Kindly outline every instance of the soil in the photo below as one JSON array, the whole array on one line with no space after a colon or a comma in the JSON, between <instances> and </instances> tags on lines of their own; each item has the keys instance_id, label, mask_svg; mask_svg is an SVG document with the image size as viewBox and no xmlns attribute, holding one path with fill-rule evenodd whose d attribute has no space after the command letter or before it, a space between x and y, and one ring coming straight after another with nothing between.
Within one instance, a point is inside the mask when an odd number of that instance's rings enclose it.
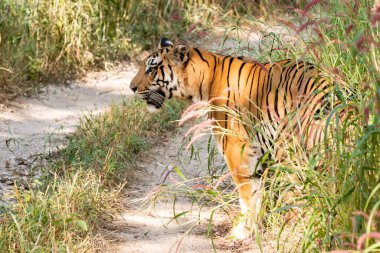
<instances>
[{"instance_id":1,"label":"soil","mask_svg":"<svg viewBox=\"0 0 380 253\"><path fill-rule=\"evenodd\" d=\"M213 206L194 203L194 198L185 197L178 193L174 208L173 193L164 191L163 197L153 201L155 195L164 185L178 188L178 183L183 180L175 173L174 167L178 167L189 182L182 184L182 189L189 189L202 184L202 177L207 174L208 150L208 136L196 142L194 148L194 154L191 158L191 151L185 149L186 142L183 138L186 127L172 133L167 133L143 156L136 171L134 180L128 184L125 200L125 211L120 219L107 225L102 232L102 236L108 238L108 246L98 252L212 252L214 248L219 252L260 252L254 240L234 241L228 238L232 222L239 209L230 209L227 214L220 208L216 210L212 218L212 237L207 235ZM47 86L40 95L28 98L20 97L11 104L0 109L0 195L2 202L15 183L22 187L39 175L38 168L43 167L47 159L58 150L65 147L68 135L75 131L81 116L91 113L95 114L103 112L113 103L117 103L132 94L128 87L131 79L136 72L136 66L132 64L125 64L108 71L89 73L84 79L73 82L66 86ZM224 164L222 157L216 151L212 168L222 168ZM265 243L265 252L273 252L273 243ZM172 218L182 212L188 212L176 219Z\"/></svg>"},{"instance_id":2,"label":"soil","mask_svg":"<svg viewBox=\"0 0 380 253\"><path fill-rule=\"evenodd\" d=\"M207 174L208 151L207 153L208 137L195 143L196 156L190 159L190 151L185 150L183 137L185 129L172 133L168 133L145 154L136 171L134 180L128 184L125 201L125 211L117 221L107 224L101 232L103 237L107 237L109 244L101 252L208 252L261 252L254 239L239 241L229 239L229 232L234 218L239 209L224 210L218 207L211 217L214 205L195 204L194 199L168 190L159 198L155 198L160 190L165 189L176 188L183 179L174 172L177 166L188 180L181 189L193 189L200 182L198 178ZM80 81L71 82L66 87L50 85L46 87L40 95L30 98L19 98L10 105L0 108L0 199L10 191L15 182L24 186L32 177L38 177L38 169L33 169L43 166L49 156L65 146L68 135L74 131L82 115L90 113L95 114L105 111L111 103L118 103L123 97L133 95L128 86L137 69L134 64L125 64L108 71L90 73ZM263 252L275 252L276 234L265 233L262 237ZM257 45L261 35L252 31L246 39L252 45ZM214 166L223 167L223 160L219 155L215 155ZM204 43L215 47L221 42L214 40L204 40ZM226 42L225 47L233 48L237 44L232 40ZM209 224L212 224L212 236L208 236ZM177 215L177 219L172 218Z\"/></svg>"},{"instance_id":3,"label":"soil","mask_svg":"<svg viewBox=\"0 0 380 253\"><path fill-rule=\"evenodd\" d=\"M129 82L137 70L134 64L121 64L109 71L88 73L82 80L72 82L65 86L48 85L40 94L29 98L21 97L6 106L0 104L0 197L11 190L15 182L19 185L26 185L30 179L39 175L38 168L44 165L47 158L59 149L64 147L69 134L75 130L81 116L89 113L96 114L107 110L110 104L119 102L123 97L133 95L129 88Z\"/></svg>"},{"instance_id":4,"label":"soil","mask_svg":"<svg viewBox=\"0 0 380 253\"><path fill-rule=\"evenodd\" d=\"M254 239L240 240L233 240L229 237L232 224L239 210L238 208L215 208L216 204L211 206L204 203L195 203L194 198L181 193L203 186L207 172L209 155L208 148L209 140L208 135L195 142L192 156L190 149L186 150L183 137L186 131L183 127L174 133L168 133L140 160L138 169L135 174L135 178L131 183L126 192L125 204L126 210L117 221L106 226L102 234L108 234L108 241L113 241L104 252L121 253L194 252L220 252L261 252ZM275 252L275 235L266 235L263 245L263 252ZM214 153L211 169L224 168L224 162L220 154ZM176 166L187 180L185 180L174 171ZM208 236L209 223L212 227L212 236ZM227 187L231 182L227 180L222 183ZM237 206L237 200L233 203ZM177 215L178 219L172 219ZM215 213L211 216L213 209ZM177 189L173 193L172 189ZM200 194L197 198L201 198Z\"/></svg>"}]
</instances>

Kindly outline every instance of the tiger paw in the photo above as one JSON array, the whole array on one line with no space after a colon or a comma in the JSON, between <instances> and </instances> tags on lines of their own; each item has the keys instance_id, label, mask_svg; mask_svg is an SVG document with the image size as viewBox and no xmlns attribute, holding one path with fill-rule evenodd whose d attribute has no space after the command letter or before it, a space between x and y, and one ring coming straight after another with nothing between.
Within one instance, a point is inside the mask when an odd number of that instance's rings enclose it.
<instances>
[{"instance_id":1,"label":"tiger paw","mask_svg":"<svg viewBox=\"0 0 380 253\"><path fill-rule=\"evenodd\" d=\"M252 234L251 230L247 227L245 222L239 222L237 225L232 228L231 236L235 239L241 240L249 238L253 235Z\"/></svg>"}]
</instances>

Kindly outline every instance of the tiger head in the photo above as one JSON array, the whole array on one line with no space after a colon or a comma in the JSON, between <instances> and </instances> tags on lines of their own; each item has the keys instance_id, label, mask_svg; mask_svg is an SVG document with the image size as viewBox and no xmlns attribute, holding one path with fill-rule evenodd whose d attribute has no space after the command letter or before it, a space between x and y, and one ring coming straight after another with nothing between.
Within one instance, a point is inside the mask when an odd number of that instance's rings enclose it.
<instances>
[{"instance_id":1,"label":"tiger head","mask_svg":"<svg viewBox=\"0 0 380 253\"><path fill-rule=\"evenodd\" d=\"M141 98L147 102L149 111L154 111L162 107L165 100L173 97L188 98L183 84L186 83L186 75L184 70L189 59L189 46L183 44L175 45L166 38L162 38L159 43L157 50L144 59L136 75L130 83L130 89L140 98Z\"/></svg>"}]
</instances>

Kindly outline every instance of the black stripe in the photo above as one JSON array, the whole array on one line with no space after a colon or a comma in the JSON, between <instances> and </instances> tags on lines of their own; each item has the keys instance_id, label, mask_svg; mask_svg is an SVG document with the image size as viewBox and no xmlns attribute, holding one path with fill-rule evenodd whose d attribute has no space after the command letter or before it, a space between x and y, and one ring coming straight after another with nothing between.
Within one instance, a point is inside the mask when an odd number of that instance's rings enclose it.
<instances>
[{"instance_id":1,"label":"black stripe","mask_svg":"<svg viewBox=\"0 0 380 253\"><path fill-rule=\"evenodd\" d=\"M253 101L252 97L250 96L252 96L251 92L252 94L252 89L254 84L253 83L253 82L255 78L255 74L257 69L259 69L259 74L261 70L262 69L260 69L258 64L255 65L255 70L253 72L250 88L249 96L249 100L251 100L249 104L249 112L251 111L251 107L253 102L255 102L256 103L256 107L257 105L257 101ZM256 108L255 108L256 110L258 109ZM260 78L260 75L259 76Z\"/></svg>"},{"instance_id":2,"label":"black stripe","mask_svg":"<svg viewBox=\"0 0 380 253\"><path fill-rule=\"evenodd\" d=\"M307 81L304 89L303 94L306 95L307 93L306 94L308 86L312 78L313 77L309 77ZM314 83L314 79L313 82L311 83ZM313 84L312 85L313 87Z\"/></svg>"},{"instance_id":3,"label":"black stripe","mask_svg":"<svg viewBox=\"0 0 380 253\"><path fill-rule=\"evenodd\" d=\"M246 63L244 61L243 65L242 63L239 69L238 80L238 92L240 89L240 80L241 72Z\"/></svg>"},{"instance_id":4,"label":"black stripe","mask_svg":"<svg viewBox=\"0 0 380 253\"><path fill-rule=\"evenodd\" d=\"M196 72L193 64L191 64L194 74ZM196 64L191 58L190 61L191 61L195 64Z\"/></svg>"},{"instance_id":5,"label":"black stripe","mask_svg":"<svg viewBox=\"0 0 380 253\"><path fill-rule=\"evenodd\" d=\"M296 62L291 69L289 73L288 80L288 84L290 84L289 87L290 92L289 92L291 100L292 101L293 99L292 88L294 85L294 83L293 82L296 76L299 69L297 68L295 72L294 72L292 77L290 77L292 72L293 72L294 68L298 67L297 66ZM297 90L299 90L298 88Z\"/></svg>"},{"instance_id":6,"label":"black stripe","mask_svg":"<svg viewBox=\"0 0 380 253\"><path fill-rule=\"evenodd\" d=\"M227 108L229 107L230 91L229 77L231 69L231 66L234 60L233 56L232 58L231 56L229 63L227 75L227 92L228 90L227 99L227 105L226 103ZM225 127L227 130L227 126L228 122L227 123L228 117L228 113L226 113L225 116Z\"/></svg>"},{"instance_id":7,"label":"black stripe","mask_svg":"<svg viewBox=\"0 0 380 253\"><path fill-rule=\"evenodd\" d=\"M314 116L317 110L315 109L319 106L321 106L318 102L318 101L315 102L314 100L318 94L313 94L313 96L311 96L308 98L302 103L304 107L303 110L303 112L300 118L301 118L301 126L305 120L312 120L312 116ZM312 115L306 115L308 116L307 118L305 117L307 112L308 112L308 108L309 110L311 106L312 107L310 111ZM304 121L302 121L303 119Z\"/></svg>"},{"instance_id":8,"label":"black stripe","mask_svg":"<svg viewBox=\"0 0 380 253\"><path fill-rule=\"evenodd\" d=\"M269 108L269 95L271 91L272 87L272 78L273 74L272 69L273 71L273 66L271 66L270 70L269 68L268 78L267 82L265 84L268 88L267 90L265 102L266 102L266 109L268 116L270 122L273 122ZM261 109L264 110L264 108Z\"/></svg>"},{"instance_id":9,"label":"black stripe","mask_svg":"<svg viewBox=\"0 0 380 253\"><path fill-rule=\"evenodd\" d=\"M311 70L315 68L315 66L313 65L309 65L311 66L306 66L305 69L303 69L302 77L300 83L301 86L302 84L302 82L305 76L305 72L306 73ZM311 78L310 77L306 83L303 93L303 94L307 94L307 87L308 89L309 82Z\"/></svg>"},{"instance_id":10,"label":"black stripe","mask_svg":"<svg viewBox=\"0 0 380 253\"><path fill-rule=\"evenodd\" d=\"M260 106L259 105L259 92L260 84L260 80L262 69L262 68L259 69L258 80L257 84L256 97L256 102L255 100L256 104L256 107ZM258 108L255 109L258 110ZM262 82L261 84L263 85Z\"/></svg>"},{"instance_id":11,"label":"black stripe","mask_svg":"<svg viewBox=\"0 0 380 253\"><path fill-rule=\"evenodd\" d=\"M172 82L173 80L173 73L172 68L169 64L168 66L170 71L170 76Z\"/></svg>"},{"instance_id":12,"label":"black stripe","mask_svg":"<svg viewBox=\"0 0 380 253\"><path fill-rule=\"evenodd\" d=\"M296 85L298 92L299 95L304 94L301 91L302 84L301 80L303 80L303 76L304 74L303 69L297 69L297 70L293 79L294 81L293 80L293 85ZM300 76L297 79L296 76L301 72L302 72Z\"/></svg>"},{"instance_id":13,"label":"black stripe","mask_svg":"<svg viewBox=\"0 0 380 253\"><path fill-rule=\"evenodd\" d=\"M279 82L276 84L275 99L274 105L275 113L276 113L278 117L280 117L279 108L278 97L279 89L283 87L281 87L282 85L282 68L281 70Z\"/></svg>"},{"instance_id":14,"label":"black stripe","mask_svg":"<svg viewBox=\"0 0 380 253\"><path fill-rule=\"evenodd\" d=\"M202 89L203 82L204 78L204 70L202 73L202 79L199 85L200 100L202 101L203 100Z\"/></svg>"},{"instance_id":15,"label":"black stripe","mask_svg":"<svg viewBox=\"0 0 380 253\"><path fill-rule=\"evenodd\" d=\"M214 57L214 62L215 60L214 65L214 69L213 78L211 83L209 87L209 91L208 96L209 94L209 99L210 99L212 84L213 86L216 75L216 68L219 62L219 59L215 57L217 56L213 55Z\"/></svg>"},{"instance_id":16,"label":"black stripe","mask_svg":"<svg viewBox=\"0 0 380 253\"><path fill-rule=\"evenodd\" d=\"M214 55L213 54L214 62L213 77L212 81L213 80L214 80L216 72L217 60L216 56Z\"/></svg>"},{"instance_id":17,"label":"black stripe","mask_svg":"<svg viewBox=\"0 0 380 253\"><path fill-rule=\"evenodd\" d=\"M280 116L278 109L278 97L279 89L277 86L275 93L275 100L274 104L275 102L274 106L275 112L279 118Z\"/></svg>"},{"instance_id":18,"label":"black stripe","mask_svg":"<svg viewBox=\"0 0 380 253\"><path fill-rule=\"evenodd\" d=\"M266 74L264 78L264 81L261 83L262 87L261 91L261 96L259 100L260 103L259 108L262 108L263 106L263 102L265 94L264 89L265 89L268 82L270 73L271 71L271 67L270 67L268 72Z\"/></svg>"},{"instance_id":19,"label":"black stripe","mask_svg":"<svg viewBox=\"0 0 380 253\"><path fill-rule=\"evenodd\" d=\"M208 61L205 59L203 57L200 51L196 48L193 49L198 53L198 54L202 60L202 61L206 62L208 66L210 66Z\"/></svg>"},{"instance_id":20,"label":"black stripe","mask_svg":"<svg viewBox=\"0 0 380 253\"><path fill-rule=\"evenodd\" d=\"M264 145L261 139L261 133L257 132L256 135L257 139L260 144L260 147L263 148L264 146Z\"/></svg>"},{"instance_id":21,"label":"black stripe","mask_svg":"<svg viewBox=\"0 0 380 253\"><path fill-rule=\"evenodd\" d=\"M238 87L237 91L239 95L239 97L241 97L240 92L240 81L241 73L242 69L246 63L244 61L243 65L242 63L239 69L238 76L238 81L237 83ZM236 92L234 92L234 101L236 101Z\"/></svg>"},{"instance_id":22,"label":"black stripe","mask_svg":"<svg viewBox=\"0 0 380 253\"><path fill-rule=\"evenodd\" d=\"M225 59L229 58L229 56L225 56L223 59L222 64L222 69L221 74L222 72L221 77L222 79L224 68L224 63Z\"/></svg>"},{"instance_id":23,"label":"black stripe","mask_svg":"<svg viewBox=\"0 0 380 253\"><path fill-rule=\"evenodd\" d=\"M224 63L227 58L229 58L229 56L225 56L222 61L222 68L220 78L220 83L219 81L220 85L222 82L224 67ZM227 139L226 135L224 135L222 141L222 147L223 145L222 151L223 149L223 155L224 153L225 145L227 144ZM225 138L226 140L224 140ZM226 126L226 123L225 124Z\"/></svg>"},{"instance_id":24,"label":"black stripe","mask_svg":"<svg viewBox=\"0 0 380 253\"><path fill-rule=\"evenodd\" d=\"M162 79L164 83L165 81L165 77L164 66L162 66L164 65L160 66L161 73L162 75Z\"/></svg>"},{"instance_id":25,"label":"black stripe","mask_svg":"<svg viewBox=\"0 0 380 253\"><path fill-rule=\"evenodd\" d=\"M290 97L292 97L291 91L290 87L292 86L289 86L289 93L288 90L289 80L289 76L294 66L292 67L291 68L289 64L287 67L286 75L285 73L285 78L284 82L286 82L285 88L285 92L290 94Z\"/></svg>"}]
</instances>

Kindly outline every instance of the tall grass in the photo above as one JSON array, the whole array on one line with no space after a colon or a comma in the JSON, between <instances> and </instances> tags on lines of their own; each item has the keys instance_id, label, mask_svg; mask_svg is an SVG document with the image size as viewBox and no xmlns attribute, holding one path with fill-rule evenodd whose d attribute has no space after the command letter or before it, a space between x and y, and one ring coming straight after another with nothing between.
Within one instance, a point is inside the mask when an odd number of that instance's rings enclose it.
<instances>
[{"instance_id":1,"label":"tall grass","mask_svg":"<svg viewBox=\"0 0 380 253\"><path fill-rule=\"evenodd\" d=\"M288 158L281 162L269 166L269 172L266 176L266 189L262 215L268 230L277 231L277 251L306 252L317 252L335 249L365 249L364 253L380 249L377 239L380 234L379 212L380 198L380 132L379 128L380 80L379 62L380 58L380 4L375 5L374 1L332 1L312 1L305 4L303 9L294 10L294 15L291 20L271 16L273 20L286 26L291 34L297 39L290 41L283 40L281 36L274 31L266 34L265 39L271 39L269 45L262 44L256 49L236 48L234 54L255 55L259 61L273 61L289 58L309 61L321 68L324 75L330 76L337 84L335 93L345 102L341 107L354 109L356 115L342 122L333 121L329 118L326 123L331 137L324 147L324 152L311 155L306 159L288 149L284 150ZM260 20L250 15L246 15L237 22L230 23L226 19L227 31L247 31L247 27L258 27ZM248 119L231 111L231 115L256 131L258 131ZM338 112L341 108L334 108L333 114ZM304 37L305 31L309 31L308 36Z\"/></svg>"},{"instance_id":2,"label":"tall grass","mask_svg":"<svg viewBox=\"0 0 380 253\"><path fill-rule=\"evenodd\" d=\"M97 117L93 116L84 117L75 135L71 137L67 146L45 169L45 173L37 180L32 180L28 189L23 190L15 186L8 205L0 206L0 252L83 252L102 248L102 237L97 235L98 230L104 222L112 220L122 209L122 189L133 177L133 169L143 150L149 150L149 144L154 142L153 138L161 132L173 128L171 122L177 118L183 105L175 102L165 106L161 114L150 114L146 112L146 105L140 102L131 101L119 106L112 106L109 112Z\"/></svg>"},{"instance_id":3,"label":"tall grass","mask_svg":"<svg viewBox=\"0 0 380 253\"><path fill-rule=\"evenodd\" d=\"M298 30L307 28L307 21L318 37L305 42L304 51L296 51L291 48L288 52L295 58L306 57L311 60L323 69L326 75L330 75L338 84L338 96L345 100L346 106L355 107L357 114L345 122L334 123L330 130L333 136L324 154L320 154L309 158L306 164L301 164L300 168L288 167L292 172L296 172L300 182L283 182L283 174L288 174L281 171L281 165L272 168L276 174L274 182L271 178L270 190L295 188L300 196L287 203L280 204L269 201L272 206L271 211L275 213L280 213L295 206L300 212L297 226L302 226L303 238L299 241L303 251L330 250L336 248L348 248L357 245L359 236L367 233L380 231L378 215L380 201L378 189L380 185L380 154L379 109L380 73L379 64L380 56L379 37L379 23L380 5L375 6L373 1L344 2L336 1L323 2L315 1L315 8L300 10L301 21ZM365 213L376 215L371 219L366 219L361 215ZM276 190L269 194L270 199L274 199ZM366 246L376 242L367 239ZM344 85L348 88L349 93L344 91ZM318 163L322 163L322 168L317 168ZM379 249L378 243L375 248Z\"/></svg>"},{"instance_id":4,"label":"tall grass","mask_svg":"<svg viewBox=\"0 0 380 253\"><path fill-rule=\"evenodd\" d=\"M45 82L61 81L74 78L90 67L102 67L105 61L124 60L141 51L152 47L161 35L185 38L187 33L193 31L192 25L205 23L210 9L219 10L223 8L239 11L243 6L237 1L197 1L193 0L179 1L170 1L126 0L120 1L102 0L2 0L0 6L0 93L9 95L24 94L38 89L36 83Z\"/></svg>"},{"instance_id":5,"label":"tall grass","mask_svg":"<svg viewBox=\"0 0 380 253\"><path fill-rule=\"evenodd\" d=\"M318 252L338 249L372 251L380 250L378 239L380 235L380 124L379 120L380 110L380 4L373 1L312 1L305 3L301 9L295 9L292 16L287 19L271 15L272 23L279 23L286 27L293 36L293 40L284 40L281 33L276 33L276 29L269 29L266 25L263 32L265 36L261 39L259 47L249 47L246 41L240 41L238 36L250 32L252 28L260 29L262 21L246 12L242 12L237 22L228 16L222 16L221 22L227 31L223 34L230 36L235 30L237 48L226 48L219 51L228 50L234 54L250 57L255 56L256 60L264 62L290 58L312 62L322 70L322 74L331 78L336 85L335 93L344 103L335 109L325 123L329 139L321 145L324 151L307 156L303 153L299 154L290 149L282 150L288 157L283 161L276 163L268 163L268 174L265 174L266 188L261 216L268 230L277 234L277 250L285 252ZM258 130L248 117L229 109L230 116L240 121L253 131ZM341 122L333 120L333 114L348 108L354 111L354 115ZM193 129L196 137L201 135L203 123ZM226 108L216 108L208 106L205 110L226 110ZM192 111L191 115L201 115ZM267 11L274 11L268 6Z\"/></svg>"},{"instance_id":6,"label":"tall grass","mask_svg":"<svg viewBox=\"0 0 380 253\"><path fill-rule=\"evenodd\" d=\"M300 3L280 1L282 10L303 6L298 10L292 10L300 16L277 18L272 1L254 1L258 4L245 4L240 1L125 1L95 0L62 1L58 0L18 1L5 0L0 2L0 92L21 93L34 89L30 83L71 77L92 66L98 66L108 59L122 59L137 51L152 47L160 36L200 39L215 25L225 27L229 31L250 31L246 28L259 28L260 20L255 15L263 12L272 20L287 26L297 40L291 44L274 31L267 33L259 48L237 47L235 52L264 61L288 58L304 59L313 62L340 84L346 84L350 92L341 91L347 103L356 108L357 114L344 125L335 125L328 156L317 154L295 164L281 163L269 166L265 194L263 218L268 231L275 231L278 236L278 251L315 252L337 249L364 249L369 253L380 246L372 237L379 232L380 151L379 118L380 113L379 40L379 7L374 8L374 1L315 1ZM99 118L84 118L76 136L71 139L61 161L48 168L54 173L28 191L15 190L16 204L1 214L0 237L0 251L53 251L61 249L78 250L87 249L91 243L89 238L99 220L113 215L117 209L118 190L110 191L108 186L121 184L125 176L124 168L132 166L134 158L147 146L148 139L141 138L141 133L146 135L173 117L178 109L167 109L163 117L155 117L143 114L133 106L126 105L120 108L114 107L109 114ZM223 207L235 198L227 193L218 193L214 184L212 190L202 191L202 197L209 193L210 197L223 195ZM350 136L351 145L347 145L344 135ZM304 31L309 31L310 37L302 37ZM208 181L215 184L215 175ZM46 235L41 229L48 227Z\"/></svg>"}]
</instances>

